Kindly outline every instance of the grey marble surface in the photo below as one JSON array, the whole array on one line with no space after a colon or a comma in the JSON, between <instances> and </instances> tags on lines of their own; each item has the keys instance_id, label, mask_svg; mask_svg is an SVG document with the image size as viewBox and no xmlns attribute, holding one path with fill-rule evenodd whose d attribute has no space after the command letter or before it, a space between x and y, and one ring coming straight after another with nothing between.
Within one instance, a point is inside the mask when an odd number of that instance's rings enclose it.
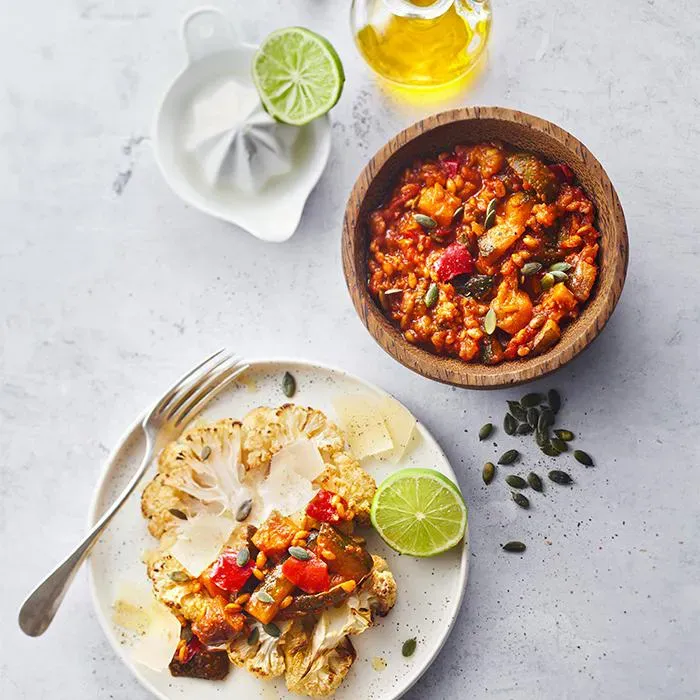
<instances>
[{"instance_id":1,"label":"grey marble surface","mask_svg":"<svg viewBox=\"0 0 700 700\"><path fill-rule=\"evenodd\" d=\"M139 699L148 697L108 646L91 609L83 571L49 632L37 641L22 637L14 623L23 595L74 542L84 526L91 493L106 453L145 404L185 367L225 343L249 355L292 355L332 363L381 384L412 408L444 444L469 503L473 552L470 582L461 615L444 651L408 698L693 698L699 696L700 599L698 419L700 201L696 193L700 102L700 17L692 0L590 0L495 0L495 26L488 65L471 90L448 104L501 104L550 118L580 137L602 161L620 194L630 230L631 262L625 293L607 329L592 348L541 387L558 386L566 398L562 414L597 460L596 469L573 468L578 482L571 492L555 491L530 513L516 512L504 488L482 486L479 466L497 450L477 442L475 432L488 416L499 420L509 392L475 393L432 384L398 365L378 348L354 315L340 269L340 224L347 193L364 162L397 130L444 105L401 105L381 90L354 50L347 22L347 2L325 0L217 2L238 17L244 33L256 40L280 25L305 24L331 37L342 55L349 80L334 114L333 153L325 174L309 200L299 231L286 245L267 245L185 206L168 190L154 164L148 134L157 97L184 60L176 26L182 13L196 5L185 0L80 0L4 3L0 31L1 96L0 105L0 502L1 572L0 698ZM515 536L530 543L524 557L502 555L498 544Z\"/></svg>"}]
</instances>

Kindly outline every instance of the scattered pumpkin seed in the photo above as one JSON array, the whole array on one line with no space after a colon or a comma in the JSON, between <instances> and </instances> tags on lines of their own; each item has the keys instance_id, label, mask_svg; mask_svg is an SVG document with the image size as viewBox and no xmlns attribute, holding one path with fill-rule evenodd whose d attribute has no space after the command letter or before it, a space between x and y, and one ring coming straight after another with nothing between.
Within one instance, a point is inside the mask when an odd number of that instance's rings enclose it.
<instances>
[{"instance_id":1,"label":"scattered pumpkin seed","mask_svg":"<svg viewBox=\"0 0 700 700\"><path fill-rule=\"evenodd\" d=\"M538 423L540 416L539 410L535 407L532 407L527 410L527 422L533 429L538 427Z\"/></svg>"},{"instance_id":2,"label":"scattered pumpkin seed","mask_svg":"<svg viewBox=\"0 0 700 700\"><path fill-rule=\"evenodd\" d=\"M547 398L549 406L552 412L556 414L560 410L561 404L561 398L559 393L556 389L552 389L548 391Z\"/></svg>"},{"instance_id":3,"label":"scattered pumpkin seed","mask_svg":"<svg viewBox=\"0 0 700 700\"><path fill-rule=\"evenodd\" d=\"M484 223L484 228L487 229L491 228L495 221L496 215L496 209L498 201L496 197L490 200L487 206L485 218Z\"/></svg>"},{"instance_id":4,"label":"scattered pumpkin seed","mask_svg":"<svg viewBox=\"0 0 700 700\"><path fill-rule=\"evenodd\" d=\"M201 461L206 461L211 454L211 448L209 445L205 445L202 450L200 457Z\"/></svg>"},{"instance_id":5,"label":"scattered pumpkin seed","mask_svg":"<svg viewBox=\"0 0 700 700\"><path fill-rule=\"evenodd\" d=\"M572 441L575 437L574 433L568 430L564 429L559 429L554 431L558 438L564 441Z\"/></svg>"},{"instance_id":6,"label":"scattered pumpkin seed","mask_svg":"<svg viewBox=\"0 0 700 700\"><path fill-rule=\"evenodd\" d=\"M456 209L453 215L452 220L453 223L457 223L463 216L464 212L464 206L462 205Z\"/></svg>"},{"instance_id":7,"label":"scattered pumpkin seed","mask_svg":"<svg viewBox=\"0 0 700 700\"><path fill-rule=\"evenodd\" d=\"M526 480L519 476L515 475L508 475L505 480L507 484L513 488L520 489L526 488L528 484L527 484Z\"/></svg>"},{"instance_id":8,"label":"scattered pumpkin seed","mask_svg":"<svg viewBox=\"0 0 700 700\"><path fill-rule=\"evenodd\" d=\"M250 553L247 547L245 547L238 551L236 558L236 562L237 566L242 568L249 562L250 558Z\"/></svg>"},{"instance_id":9,"label":"scattered pumpkin seed","mask_svg":"<svg viewBox=\"0 0 700 700\"><path fill-rule=\"evenodd\" d=\"M538 492L543 492L543 485L540 477L534 472L529 472L527 479L528 483L532 489Z\"/></svg>"},{"instance_id":10,"label":"scattered pumpkin seed","mask_svg":"<svg viewBox=\"0 0 700 700\"><path fill-rule=\"evenodd\" d=\"M520 458L520 454L518 450L512 449L502 454L498 461L498 464L505 465L509 465L513 463Z\"/></svg>"},{"instance_id":11,"label":"scattered pumpkin seed","mask_svg":"<svg viewBox=\"0 0 700 700\"><path fill-rule=\"evenodd\" d=\"M168 512L176 518L182 520L187 520L188 518L186 514L182 511L176 508L171 508Z\"/></svg>"},{"instance_id":12,"label":"scattered pumpkin seed","mask_svg":"<svg viewBox=\"0 0 700 700\"><path fill-rule=\"evenodd\" d=\"M553 271L547 274L551 275L554 278L555 282L562 282L568 280L568 276L565 272L557 271Z\"/></svg>"},{"instance_id":13,"label":"scattered pumpkin seed","mask_svg":"<svg viewBox=\"0 0 700 700\"><path fill-rule=\"evenodd\" d=\"M280 636L281 632L279 628L276 624L272 623L267 624L263 625L263 629L269 636L277 638Z\"/></svg>"},{"instance_id":14,"label":"scattered pumpkin seed","mask_svg":"<svg viewBox=\"0 0 700 700\"><path fill-rule=\"evenodd\" d=\"M247 638L247 644L252 647L258 643L260 634L259 627L255 625L252 629Z\"/></svg>"},{"instance_id":15,"label":"scattered pumpkin seed","mask_svg":"<svg viewBox=\"0 0 700 700\"><path fill-rule=\"evenodd\" d=\"M252 499L248 499L243 501L237 510L235 517L238 522L241 522L247 519L251 512L253 503Z\"/></svg>"},{"instance_id":16,"label":"scattered pumpkin seed","mask_svg":"<svg viewBox=\"0 0 700 700\"><path fill-rule=\"evenodd\" d=\"M541 280L541 287L543 291L547 291L553 287L555 282L555 279L552 273L546 273Z\"/></svg>"},{"instance_id":17,"label":"scattered pumpkin seed","mask_svg":"<svg viewBox=\"0 0 700 700\"><path fill-rule=\"evenodd\" d=\"M568 272L572 267L569 263L561 261L563 262L558 262L553 264L549 267L549 271L555 273L557 272L564 273Z\"/></svg>"},{"instance_id":18,"label":"scattered pumpkin seed","mask_svg":"<svg viewBox=\"0 0 700 700\"><path fill-rule=\"evenodd\" d=\"M544 408L540 414L538 422L537 427L540 431L544 431L553 425L554 421L554 415L551 410Z\"/></svg>"},{"instance_id":19,"label":"scattered pumpkin seed","mask_svg":"<svg viewBox=\"0 0 700 700\"><path fill-rule=\"evenodd\" d=\"M549 479L554 482L559 484L566 485L572 483L572 479L568 473L558 470L551 470L548 475Z\"/></svg>"},{"instance_id":20,"label":"scattered pumpkin seed","mask_svg":"<svg viewBox=\"0 0 700 700\"><path fill-rule=\"evenodd\" d=\"M270 594L265 591L261 591L257 593L257 599L262 602L265 603L269 604L274 602L273 598Z\"/></svg>"},{"instance_id":21,"label":"scattered pumpkin seed","mask_svg":"<svg viewBox=\"0 0 700 700\"><path fill-rule=\"evenodd\" d=\"M542 448L549 443L549 439L548 430L544 431L536 430L535 437L537 445Z\"/></svg>"},{"instance_id":22,"label":"scattered pumpkin seed","mask_svg":"<svg viewBox=\"0 0 700 700\"><path fill-rule=\"evenodd\" d=\"M518 426L516 419L509 413L507 413L504 418L503 424L505 432L509 435L514 435Z\"/></svg>"},{"instance_id":23,"label":"scattered pumpkin seed","mask_svg":"<svg viewBox=\"0 0 700 700\"><path fill-rule=\"evenodd\" d=\"M558 450L552 445L550 441L549 441L541 447L541 451L546 455L552 457L558 457L560 454L559 450Z\"/></svg>"},{"instance_id":24,"label":"scattered pumpkin seed","mask_svg":"<svg viewBox=\"0 0 700 700\"><path fill-rule=\"evenodd\" d=\"M170 572L169 576L171 580L177 583L185 583L191 580L189 575L185 571L179 570L175 570L177 571Z\"/></svg>"},{"instance_id":25,"label":"scattered pumpkin seed","mask_svg":"<svg viewBox=\"0 0 700 700\"><path fill-rule=\"evenodd\" d=\"M530 502L528 498L523 494L519 492L512 492L512 498L515 503L522 508L527 509L530 507Z\"/></svg>"},{"instance_id":26,"label":"scattered pumpkin seed","mask_svg":"<svg viewBox=\"0 0 700 700\"><path fill-rule=\"evenodd\" d=\"M484 318L484 330L488 335L492 335L496 329L497 321L497 317L495 312L493 308L489 308L489 310Z\"/></svg>"},{"instance_id":27,"label":"scattered pumpkin seed","mask_svg":"<svg viewBox=\"0 0 700 700\"><path fill-rule=\"evenodd\" d=\"M521 553L526 550L526 546L524 543L517 541L511 541L501 546L503 550L509 552Z\"/></svg>"},{"instance_id":28,"label":"scattered pumpkin seed","mask_svg":"<svg viewBox=\"0 0 700 700\"><path fill-rule=\"evenodd\" d=\"M495 476L495 465L491 462L487 462L484 466L482 472L482 477L485 484L490 484Z\"/></svg>"},{"instance_id":29,"label":"scattered pumpkin seed","mask_svg":"<svg viewBox=\"0 0 700 700\"><path fill-rule=\"evenodd\" d=\"M516 430L516 434L521 435L528 435L534 432L534 428L527 423L523 423L518 426Z\"/></svg>"},{"instance_id":30,"label":"scattered pumpkin seed","mask_svg":"<svg viewBox=\"0 0 700 700\"><path fill-rule=\"evenodd\" d=\"M429 216L418 213L413 214L415 221L422 227L427 230L431 230L437 227L437 223L434 219Z\"/></svg>"},{"instance_id":31,"label":"scattered pumpkin seed","mask_svg":"<svg viewBox=\"0 0 700 700\"><path fill-rule=\"evenodd\" d=\"M282 383L283 393L289 398L293 397L296 391L296 381L293 375L289 372L285 372Z\"/></svg>"},{"instance_id":32,"label":"scattered pumpkin seed","mask_svg":"<svg viewBox=\"0 0 700 700\"><path fill-rule=\"evenodd\" d=\"M524 408L528 408L539 405L544 402L544 397L541 393L535 392L531 392L522 397L520 403Z\"/></svg>"},{"instance_id":33,"label":"scattered pumpkin seed","mask_svg":"<svg viewBox=\"0 0 700 700\"><path fill-rule=\"evenodd\" d=\"M580 463L586 466L594 466L593 459L585 452L581 450L575 450L573 454L576 460Z\"/></svg>"},{"instance_id":34,"label":"scattered pumpkin seed","mask_svg":"<svg viewBox=\"0 0 700 700\"><path fill-rule=\"evenodd\" d=\"M292 546L288 548L289 554L296 559L303 561L311 559L311 553L307 550L301 547L297 546Z\"/></svg>"},{"instance_id":35,"label":"scattered pumpkin seed","mask_svg":"<svg viewBox=\"0 0 700 700\"><path fill-rule=\"evenodd\" d=\"M550 444L557 450L561 453L563 452L567 452L569 448L566 442L556 437L550 439Z\"/></svg>"},{"instance_id":36,"label":"scattered pumpkin seed","mask_svg":"<svg viewBox=\"0 0 700 700\"><path fill-rule=\"evenodd\" d=\"M541 263L537 262L527 262L521 269L521 274L525 276L530 276L535 274L540 271L542 267Z\"/></svg>"},{"instance_id":37,"label":"scattered pumpkin seed","mask_svg":"<svg viewBox=\"0 0 700 700\"><path fill-rule=\"evenodd\" d=\"M519 402L510 400L512 401L507 401L510 413L518 420L522 422L526 421L527 416L526 411L520 404Z\"/></svg>"},{"instance_id":38,"label":"scattered pumpkin seed","mask_svg":"<svg viewBox=\"0 0 700 700\"><path fill-rule=\"evenodd\" d=\"M416 649L417 642L415 638L410 638L405 641L402 646L402 655L407 658L412 656Z\"/></svg>"},{"instance_id":39,"label":"scattered pumpkin seed","mask_svg":"<svg viewBox=\"0 0 700 700\"><path fill-rule=\"evenodd\" d=\"M426 307L431 308L437 303L439 296L439 288L437 283L433 282L429 287L425 295L424 300Z\"/></svg>"},{"instance_id":40,"label":"scattered pumpkin seed","mask_svg":"<svg viewBox=\"0 0 700 700\"><path fill-rule=\"evenodd\" d=\"M485 423L480 429L478 434L479 436L479 440L482 441L488 438L492 434L493 430L493 424L489 423Z\"/></svg>"}]
</instances>

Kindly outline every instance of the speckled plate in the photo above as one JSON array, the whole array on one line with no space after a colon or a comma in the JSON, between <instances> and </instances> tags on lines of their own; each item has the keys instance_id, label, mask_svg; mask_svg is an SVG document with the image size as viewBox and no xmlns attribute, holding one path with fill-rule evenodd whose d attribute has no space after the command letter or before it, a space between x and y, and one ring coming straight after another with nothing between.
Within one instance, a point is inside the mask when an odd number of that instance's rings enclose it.
<instances>
[{"instance_id":1,"label":"speckled plate","mask_svg":"<svg viewBox=\"0 0 700 700\"><path fill-rule=\"evenodd\" d=\"M385 557L398 582L398 600L396 606L376 627L351 639L357 651L357 660L335 696L340 699L391 700L404 694L425 671L445 643L459 611L468 576L468 536L461 547L431 559L417 559L399 555L388 548L374 532L368 532L369 550ZM282 679L271 682L260 681L245 671L234 668L223 683L172 677L168 672L158 673L133 662L130 656L134 638L112 622L112 609L117 587L123 581L147 581L141 553L155 544L140 513L140 487L124 506L90 557L89 566L92 597L99 621L116 652L146 688L163 700L209 700L231 698L270 700L289 696ZM295 375L298 388L293 401L322 410L334 418L332 399L338 395L363 392L385 393L378 388L342 371L306 362L273 360L253 362L240 383L235 384L205 410L204 418L241 417L252 408L262 405L279 406L287 401L281 390L281 378L287 369ZM143 439L138 421L126 434L112 454L97 487L90 514L92 524L126 483L140 461L143 449ZM372 459L364 460L363 465L379 482L395 469L406 467L428 467L440 471L456 482L455 474L440 447L425 427L419 421L410 450L398 466ZM419 642L415 653L409 660L401 656L402 641L415 636Z\"/></svg>"}]
</instances>

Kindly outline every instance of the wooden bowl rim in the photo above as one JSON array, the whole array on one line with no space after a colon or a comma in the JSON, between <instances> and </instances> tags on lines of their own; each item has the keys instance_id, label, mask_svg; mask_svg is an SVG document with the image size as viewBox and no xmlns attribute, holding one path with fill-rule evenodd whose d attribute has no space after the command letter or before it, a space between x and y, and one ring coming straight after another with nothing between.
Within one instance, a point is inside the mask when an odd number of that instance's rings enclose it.
<instances>
[{"instance_id":1,"label":"wooden bowl rim","mask_svg":"<svg viewBox=\"0 0 700 700\"><path fill-rule=\"evenodd\" d=\"M420 375L446 384L475 389L493 389L516 385L542 378L562 367L588 347L603 329L619 301L625 281L629 255L628 234L623 210L618 195L603 166L583 143L558 125L537 116L509 108L473 106L443 111L420 120L399 132L377 151L360 173L349 195L343 222L342 243L342 257L345 280L356 312L376 342L397 361ZM539 131L568 151L574 151L601 184L607 195L613 225L607 234L615 237L617 251L605 271L601 266L596 290L597 314L590 301L579 317L552 349L539 356L511 361L494 366L465 362L456 358L437 355L417 345L411 345L378 308L367 287L366 270L358 269L358 257L353 254L362 237L358 234L362 225L358 215L368 191L380 169L402 148L412 141L435 129L451 123L475 120L490 120L515 123Z\"/></svg>"}]
</instances>

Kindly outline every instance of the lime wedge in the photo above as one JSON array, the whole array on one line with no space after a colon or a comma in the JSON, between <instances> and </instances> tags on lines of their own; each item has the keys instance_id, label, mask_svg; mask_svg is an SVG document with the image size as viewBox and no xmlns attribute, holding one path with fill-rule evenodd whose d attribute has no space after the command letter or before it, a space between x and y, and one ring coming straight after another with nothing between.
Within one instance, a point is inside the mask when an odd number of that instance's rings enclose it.
<instances>
[{"instance_id":1,"label":"lime wedge","mask_svg":"<svg viewBox=\"0 0 700 700\"><path fill-rule=\"evenodd\" d=\"M307 29L299 27L291 27L278 30L269 35L257 52L253 61L253 79L266 110L277 120L292 125L303 125L328 112L337 102L341 94L345 78L341 61L333 46L323 37Z\"/></svg>"},{"instance_id":2,"label":"lime wedge","mask_svg":"<svg viewBox=\"0 0 700 700\"><path fill-rule=\"evenodd\" d=\"M400 553L420 557L434 556L456 546L464 535L467 523L467 508L458 487L445 476L435 470L414 468L400 470L383 481L375 494L371 509L372 524L387 544Z\"/></svg>"}]
</instances>

